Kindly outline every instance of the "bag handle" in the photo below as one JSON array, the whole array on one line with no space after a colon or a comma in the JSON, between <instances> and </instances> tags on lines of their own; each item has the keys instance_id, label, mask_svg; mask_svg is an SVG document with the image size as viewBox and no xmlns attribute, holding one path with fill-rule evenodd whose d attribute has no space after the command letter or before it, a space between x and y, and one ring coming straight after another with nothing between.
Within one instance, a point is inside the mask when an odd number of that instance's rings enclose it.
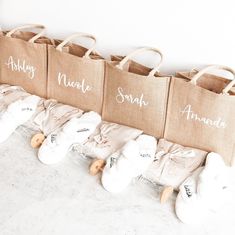
<instances>
[{"instance_id":1,"label":"bag handle","mask_svg":"<svg viewBox=\"0 0 235 235\"><path fill-rule=\"evenodd\" d=\"M152 47L142 47L144 48L140 48L132 52L123 58L116 67L120 68L118 69L123 69L123 66L127 63L129 59L137 54L139 54L146 51L151 51L155 52L155 53L160 55L160 60L154 68L149 72L148 76L154 76L156 72L159 72L159 69L162 63L163 59L163 55L160 51L160 50L157 49Z\"/></svg>"},{"instance_id":2,"label":"bag handle","mask_svg":"<svg viewBox=\"0 0 235 235\"><path fill-rule=\"evenodd\" d=\"M229 67L220 65L211 65L201 70L195 75L192 78L190 82L191 83L195 85L197 85L197 82L200 77L204 74L210 72L214 70L224 70L230 72L233 76L233 80L223 89L222 94L228 94L229 90L235 85L235 71Z\"/></svg>"},{"instance_id":3,"label":"bag handle","mask_svg":"<svg viewBox=\"0 0 235 235\"><path fill-rule=\"evenodd\" d=\"M7 37L12 37L12 33L13 34L18 31L24 29L31 29L33 28L40 29L42 30L28 41L29 42L34 43L35 39L36 40L45 34L45 26L41 25L33 24L28 24L26 25L20 26L13 29L6 34Z\"/></svg>"},{"instance_id":4,"label":"bag handle","mask_svg":"<svg viewBox=\"0 0 235 235\"><path fill-rule=\"evenodd\" d=\"M92 51L94 51L96 44L96 38L92 35L84 33L76 33L74 34L73 34L68 37L63 41L56 47L57 50L62 51L62 48L72 40L75 38L77 38L81 37L88 38L93 40L93 44L92 45L87 51L84 56L85 58L89 58L90 55Z\"/></svg>"}]
</instances>

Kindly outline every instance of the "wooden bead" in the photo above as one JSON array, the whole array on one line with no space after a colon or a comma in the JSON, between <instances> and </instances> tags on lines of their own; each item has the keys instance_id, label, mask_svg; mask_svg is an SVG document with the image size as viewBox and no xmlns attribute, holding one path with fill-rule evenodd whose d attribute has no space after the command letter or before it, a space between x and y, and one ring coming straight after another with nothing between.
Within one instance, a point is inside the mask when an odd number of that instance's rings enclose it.
<instances>
[{"instance_id":1,"label":"wooden bead","mask_svg":"<svg viewBox=\"0 0 235 235\"><path fill-rule=\"evenodd\" d=\"M45 139L45 138L44 134L40 133L38 133L34 135L31 140L31 146L34 148L39 148L42 144Z\"/></svg>"},{"instance_id":2,"label":"wooden bead","mask_svg":"<svg viewBox=\"0 0 235 235\"><path fill-rule=\"evenodd\" d=\"M97 175L104 167L106 163L105 164L105 160L101 159L98 159L94 161L90 166L90 171L89 171L91 175Z\"/></svg>"}]
</instances>

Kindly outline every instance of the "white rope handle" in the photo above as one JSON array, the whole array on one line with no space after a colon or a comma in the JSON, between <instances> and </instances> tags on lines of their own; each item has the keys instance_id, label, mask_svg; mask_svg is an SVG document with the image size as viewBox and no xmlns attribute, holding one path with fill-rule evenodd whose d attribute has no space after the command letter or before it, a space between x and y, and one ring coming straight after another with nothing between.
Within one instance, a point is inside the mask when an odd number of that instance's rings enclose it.
<instances>
[{"instance_id":1,"label":"white rope handle","mask_svg":"<svg viewBox=\"0 0 235 235\"><path fill-rule=\"evenodd\" d=\"M92 45L87 51L84 56L84 57L89 58L90 55L92 51L94 51L96 44L96 38L92 35L84 33L76 33L74 34L73 34L68 37L61 43L56 47L57 50L62 51L62 49L65 45L71 41L76 38L82 37L91 39L93 40L93 44Z\"/></svg>"},{"instance_id":2,"label":"white rope handle","mask_svg":"<svg viewBox=\"0 0 235 235\"><path fill-rule=\"evenodd\" d=\"M197 85L197 82L200 77L204 74L215 70L222 70L230 72L233 76L233 80L223 89L222 94L228 94L229 90L235 85L235 71L229 67L221 65L211 65L201 70L195 75L192 78L190 82L195 85Z\"/></svg>"},{"instance_id":3,"label":"white rope handle","mask_svg":"<svg viewBox=\"0 0 235 235\"><path fill-rule=\"evenodd\" d=\"M223 90L222 93L224 94L228 94L228 93L235 84L235 75L234 78Z\"/></svg>"},{"instance_id":4,"label":"white rope handle","mask_svg":"<svg viewBox=\"0 0 235 235\"><path fill-rule=\"evenodd\" d=\"M156 49L157 48L148 47L145 47L138 49L132 52L123 58L116 67L120 68L118 69L123 69L123 67L131 57L135 56L136 54L140 54L140 53L148 51L152 51L160 55L160 60L154 68L149 72L148 76L154 76L156 72L159 72L159 69L162 63L163 59L163 55L160 50Z\"/></svg>"},{"instance_id":5,"label":"white rope handle","mask_svg":"<svg viewBox=\"0 0 235 235\"><path fill-rule=\"evenodd\" d=\"M45 34L45 26L41 25L33 24L27 24L29 25L25 25L17 27L13 29L6 34L7 37L11 37L12 35L13 34L18 31L24 29L32 29L37 28L35 29L40 29L42 30L28 41L32 43L36 40Z\"/></svg>"}]
</instances>

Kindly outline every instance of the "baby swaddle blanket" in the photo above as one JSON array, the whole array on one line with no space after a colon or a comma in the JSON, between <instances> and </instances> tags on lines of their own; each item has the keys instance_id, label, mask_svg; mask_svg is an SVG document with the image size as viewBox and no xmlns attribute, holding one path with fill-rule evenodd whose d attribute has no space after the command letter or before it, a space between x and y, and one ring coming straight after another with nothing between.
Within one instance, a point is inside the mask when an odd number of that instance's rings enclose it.
<instances>
[{"instance_id":1,"label":"baby swaddle blanket","mask_svg":"<svg viewBox=\"0 0 235 235\"><path fill-rule=\"evenodd\" d=\"M198 168L203 164L207 154L207 152L198 149L187 147L177 144L168 141L164 139L160 139L158 143L157 151L156 153L154 162L149 166L148 170L144 171L143 177L153 182L174 187L176 190L180 185L192 172Z\"/></svg>"},{"instance_id":2,"label":"baby swaddle blanket","mask_svg":"<svg viewBox=\"0 0 235 235\"><path fill-rule=\"evenodd\" d=\"M67 105L60 103L53 99L48 99L50 100L43 100L43 102L41 102L40 107L38 112L35 116L33 120L34 125L36 125L45 136L47 136L54 131L59 128L63 126L66 122L75 117L81 117L83 113L83 111L77 108Z\"/></svg>"},{"instance_id":3,"label":"baby swaddle blanket","mask_svg":"<svg viewBox=\"0 0 235 235\"><path fill-rule=\"evenodd\" d=\"M137 129L126 126L108 122L104 121L96 128L96 131L90 136L88 140L84 145L76 146L75 149L81 153L93 158L105 159L113 153L117 151L119 149L126 143L130 140L135 139L140 135L142 134L142 131Z\"/></svg>"}]
</instances>

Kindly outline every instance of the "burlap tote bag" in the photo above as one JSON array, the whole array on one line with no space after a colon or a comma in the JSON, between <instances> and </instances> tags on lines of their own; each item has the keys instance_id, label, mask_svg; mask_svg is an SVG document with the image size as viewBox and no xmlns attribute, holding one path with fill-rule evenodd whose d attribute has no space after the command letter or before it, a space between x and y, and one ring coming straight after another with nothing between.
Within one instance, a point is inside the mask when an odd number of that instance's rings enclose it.
<instances>
[{"instance_id":1,"label":"burlap tote bag","mask_svg":"<svg viewBox=\"0 0 235 235\"><path fill-rule=\"evenodd\" d=\"M162 61L162 53L158 50L154 48L141 48L131 53L115 65L113 62L106 62L105 85L105 92L103 110L102 115L104 120L129 126L143 130L147 134L149 134L158 137L163 137L166 112L166 108L167 102L170 77L159 77L157 72ZM145 70L141 68L140 71L136 67L133 69L129 60L130 59L137 54L142 53L147 51L152 51L159 55L161 59L154 69L151 70L144 74ZM128 70L124 69L126 63L129 63Z\"/></svg>"},{"instance_id":2,"label":"burlap tote bag","mask_svg":"<svg viewBox=\"0 0 235 235\"><path fill-rule=\"evenodd\" d=\"M45 30L43 25L24 25L7 32L3 32L3 34L0 38L0 83L4 84L17 85L22 87L28 92L42 97L46 97L47 77L47 47L46 43L40 42L39 38L43 35ZM30 32L26 32L20 31L27 29L38 29L41 31L37 34Z\"/></svg>"},{"instance_id":3,"label":"burlap tote bag","mask_svg":"<svg viewBox=\"0 0 235 235\"><path fill-rule=\"evenodd\" d=\"M48 97L56 99L60 102L74 106L86 111L92 110L101 114L103 101L104 72L105 68L105 63L104 59L94 52L94 48L97 40L91 35L80 33L76 33L67 38L60 44L57 47L49 46L48 53ZM90 49L87 49L78 45L70 43L70 41L76 38L82 38L88 38L92 40L93 44Z\"/></svg>"},{"instance_id":4,"label":"burlap tote bag","mask_svg":"<svg viewBox=\"0 0 235 235\"><path fill-rule=\"evenodd\" d=\"M219 90L219 85L224 79L221 78L219 83L215 80L219 77L211 75L210 79L214 78L215 82L210 84L201 81L209 77L204 75L219 69L231 72L235 77L235 72L230 68L223 66L218 66L214 65L206 68L197 73L189 80L178 78L173 78L171 82L168 105L167 118L164 136L166 139L183 145L201 149L207 151L213 151L222 155L228 165L232 164L235 152L235 100L235 96L230 90L235 83L235 79L226 83L228 84ZM200 83L203 86L199 86Z\"/></svg>"}]
</instances>

